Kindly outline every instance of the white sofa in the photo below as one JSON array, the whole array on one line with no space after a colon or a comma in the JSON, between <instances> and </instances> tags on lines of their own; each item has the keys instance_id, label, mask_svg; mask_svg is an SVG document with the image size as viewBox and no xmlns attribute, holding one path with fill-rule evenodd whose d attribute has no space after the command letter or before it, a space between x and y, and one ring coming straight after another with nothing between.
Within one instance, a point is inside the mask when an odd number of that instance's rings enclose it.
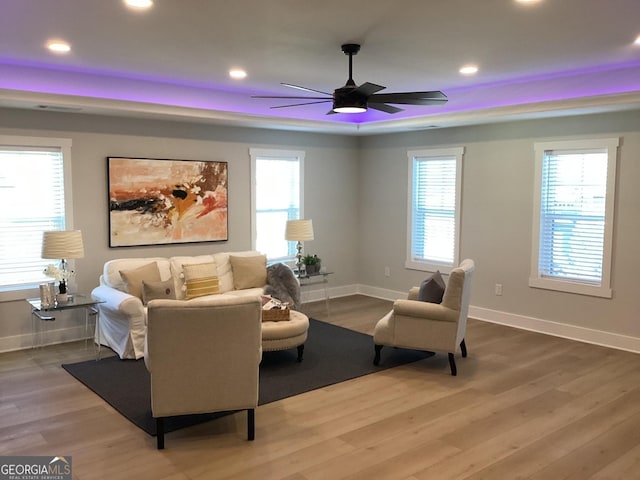
<instances>
[{"instance_id":1,"label":"white sofa","mask_svg":"<svg viewBox=\"0 0 640 480\"><path fill-rule=\"evenodd\" d=\"M260 285L254 284L248 288L238 285L238 274L235 278L230 257L265 257L255 251L217 253L209 255L165 257L125 258L111 260L105 263L99 286L92 291L92 295L104 302L98 305L99 319L94 341L112 349L123 359L138 359L144 357L144 347L147 328L147 308L140 297L127 293L128 288L120 272L135 270L155 262L158 267L161 281L172 280L176 299L185 300L185 283L183 269L183 265L209 264L214 263L217 270L218 288L219 292L215 296L258 296L262 294L266 283L266 259L265 264L264 284ZM212 296L208 295L186 300L190 302L199 302Z\"/></svg>"}]
</instances>

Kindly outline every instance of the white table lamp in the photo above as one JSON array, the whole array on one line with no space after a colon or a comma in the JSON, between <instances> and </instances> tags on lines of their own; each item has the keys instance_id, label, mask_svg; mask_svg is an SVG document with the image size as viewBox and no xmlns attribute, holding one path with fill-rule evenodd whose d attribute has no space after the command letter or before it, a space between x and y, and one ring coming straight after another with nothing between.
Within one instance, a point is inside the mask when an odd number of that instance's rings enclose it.
<instances>
[{"instance_id":1,"label":"white table lamp","mask_svg":"<svg viewBox=\"0 0 640 480\"><path fill-rule=\"evenodd\" d=\"M72 231L45 231L43 235L42 252L41 257L45 259L60 259L60 294L66 295L66 283L71 273L68 269L67 259L84 258L84 250L81 230L74 230Z\"/></svg>"},{"instance_id":2,"label":"white table lamp","mask_svg":"<svg viewBox=\"0 0 640 480\"><path fill-rule=\"evenodd\" d=\"M312 220L308 219L300 219L296 220L289 220L286 225L285 238L288 241L297 241L297 261L296 265L298 270L298 275L303 277L303 269L304 265L302 261L302 242L307 241L314 240L314 236Z\"/></svg>"}]
</instances>

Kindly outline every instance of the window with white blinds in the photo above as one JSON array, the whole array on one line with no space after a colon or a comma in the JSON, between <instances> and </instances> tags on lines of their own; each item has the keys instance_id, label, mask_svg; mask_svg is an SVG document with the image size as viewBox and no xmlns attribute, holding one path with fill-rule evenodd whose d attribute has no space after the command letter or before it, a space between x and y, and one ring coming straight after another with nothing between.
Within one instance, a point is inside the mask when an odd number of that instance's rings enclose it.
<instances>
[{"instance_id":1,"label":"window with white blinds","mask_svg":"<svg viewBox=\"0 0 640 480\"><path fill-rule=\"evenodd\" d=\"M618 139L593 140L541 143L536 144L536 190L534 224L534 254L532 260L531 286L607 297L611 296L609 276L610 270L616 159Z\"/></svg>"},{"instance_id":2,"label":"window with white blinds","mask_svg":"<svg viewBox=\"0 0 640 480\"><path fill-rule=\"evenodd\" d=\"M44 267L52 261L41 258L42 232L49 230L64 230L67 225L67 210L68 200L65 194L65 176L70 175L65 170L66 157L70 156L71 141L62 139L0 136L0 228L0 290L6 291L30 288L37 284L50 279L43 274Z\"/></svg>"},{"instance_id":3,"label":"window with white blinds","mask_svg":"<svg viewBox=\"0 0 640 480\"><path fill-rule=\"evenodd\" d=\"M300 151L249 149L252 161L253 199L253 213L252 224L254 244L253 248L267 255L269 261L283 261L295 257L296 251L296 242L289 242L285 240L285 230L287 220L302 218L302 177L304 153Z\"/></svg>"},{"instance_id":4,"label":"window with white blinds","mask_svg":"<svg viewBox=\"0 0 640 480\"><path fill-rule=\"evenodd\" d=\"M439 270L446 273L458 263L461 181L461 172L463 148L448 148L446 149L433 149L408 152L409 166L409 218L406 268L431 271Z\"/></svg>"}]
</instances>

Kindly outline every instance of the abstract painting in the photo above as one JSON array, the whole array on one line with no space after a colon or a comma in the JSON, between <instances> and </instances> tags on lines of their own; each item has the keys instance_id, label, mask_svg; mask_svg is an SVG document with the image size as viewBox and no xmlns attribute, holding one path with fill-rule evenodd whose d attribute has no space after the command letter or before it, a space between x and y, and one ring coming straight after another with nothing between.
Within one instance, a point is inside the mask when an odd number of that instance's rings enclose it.
<instances>
[{"instance_id":1,"label":"abstract painting","mask_svg":"<svg viewBox=\"0 0 640 480\"><path fill-rule=\"evenodd\" d=\"M227 162L211 161L171 160L113 157L108 157L109 221L110 247L118 247L218 241L228 241L228 206L227 199L228 171Z\"/></svg>"}]
</instances>

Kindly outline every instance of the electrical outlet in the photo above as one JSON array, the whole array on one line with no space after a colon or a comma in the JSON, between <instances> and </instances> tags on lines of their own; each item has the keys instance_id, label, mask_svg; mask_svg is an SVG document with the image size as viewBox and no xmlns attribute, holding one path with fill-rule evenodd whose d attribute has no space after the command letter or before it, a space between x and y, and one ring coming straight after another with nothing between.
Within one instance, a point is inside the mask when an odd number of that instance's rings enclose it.
<instances>
[{"instance_id":1,"label":"electrical outlet","mask_svg":"<svg viewBox=\"0 0 640 480\"><path fill-rule=\"evenodd\" d=\"M391 273L390 274L390 269L387 265L384 269L384 273L385 277L390 277Z\"/></svg>"},{"instance_id":2,"label":"electrical outlet","mask_svg":"<svg viewBox=\"0 0 640 480\"><path fill-rule=\"evenodd\" d=\"M495 295L498 296L502 296L503 292L503 288L502 284L495 284Z\"/></svg>"}]
</instances>

